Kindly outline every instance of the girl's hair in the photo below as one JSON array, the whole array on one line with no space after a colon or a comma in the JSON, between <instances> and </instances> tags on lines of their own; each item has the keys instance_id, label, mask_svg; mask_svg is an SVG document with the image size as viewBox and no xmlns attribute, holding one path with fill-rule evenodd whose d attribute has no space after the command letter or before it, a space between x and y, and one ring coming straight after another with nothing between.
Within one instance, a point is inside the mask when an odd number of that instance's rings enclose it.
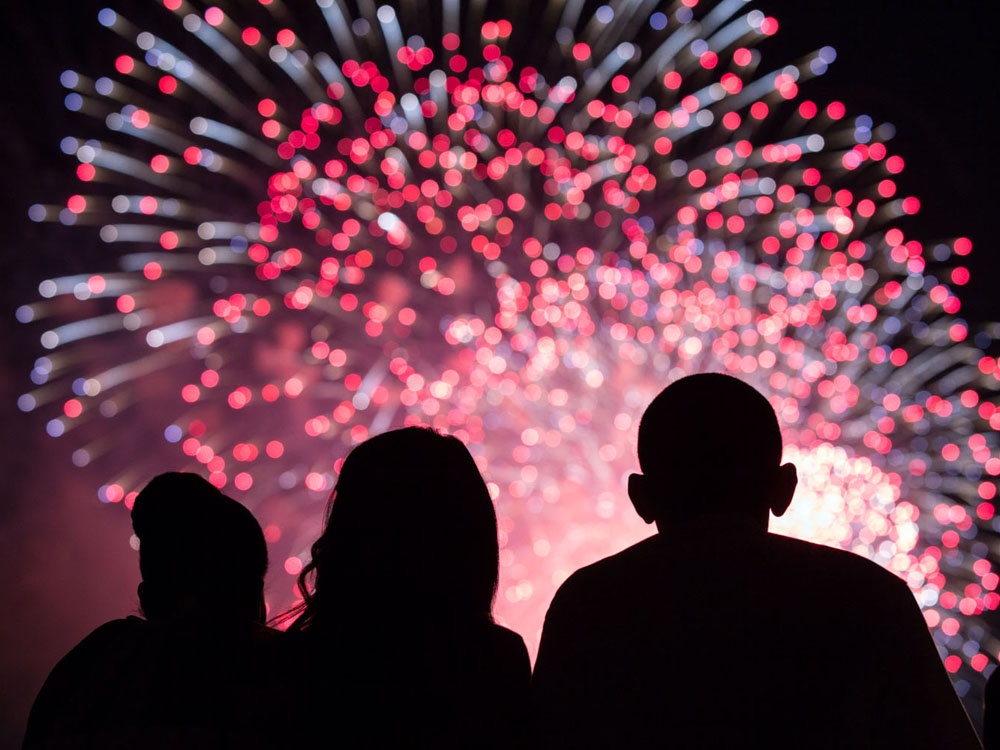
<instances>
[{"instance_id":1,"label":"girl's hair","mask_svg":"<svg viewBox=\"0 0 1000 750\"><path fill-rule=\"evenodd\" d=\"M312 547L312 559L298 577L303 603L278 618L279 623L291 621L293 630L331 627L335 621L340 623L393 613L421 612L431 616L465 617L491 619L498 574L498 550L496 516L488 489L470 453L461 441L426 428L410 427L375 436L353 449L345 459L330 501L325 528Z\"/></svg>"}]
</instances>

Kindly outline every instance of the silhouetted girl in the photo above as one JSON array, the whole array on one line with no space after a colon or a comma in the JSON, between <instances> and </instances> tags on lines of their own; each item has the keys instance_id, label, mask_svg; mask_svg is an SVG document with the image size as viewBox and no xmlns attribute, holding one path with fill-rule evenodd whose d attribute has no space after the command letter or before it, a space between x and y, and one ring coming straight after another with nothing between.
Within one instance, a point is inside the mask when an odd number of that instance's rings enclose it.
<instances>
[{"instance_id":1,"label":"silhouetted girl","mask_svg":"<svg viewBox=\"0 0 1000 750\"><path fill-rule=\"evenodd\" d=\"M489 492L469 452L458 439L413 426L379 435L356 447L346 458L333 494L325 530L312 547L312 560L299 577L305 601L289 631L299 634L302 663L316 666L307 680L316 738L368 745L485 746L517 744L522 740L530 669L526 648L518 635L493 623L491 608L497 585L498 553L496 518Z\"/></svg>"},{"instance_id":2,"label":"silhouetted girl","mask_svg":"<svg viewBox=\"0 0 1000 750\"><path fill-rule=\"evenodd\" d=\"M261 527L249 510L195 474L167 473L154 478L137 496L132 512L133 530L140 541L139 564L142 577L138 592L143 618L133 616L105 623L69 652L52 671L33 706L24 743L24 748L271 748L294 744L288 738L291 708L275 685L285 677L279 644L285 636L264 626L263 581L269 561Z\"/></svg>"}]
</instances>

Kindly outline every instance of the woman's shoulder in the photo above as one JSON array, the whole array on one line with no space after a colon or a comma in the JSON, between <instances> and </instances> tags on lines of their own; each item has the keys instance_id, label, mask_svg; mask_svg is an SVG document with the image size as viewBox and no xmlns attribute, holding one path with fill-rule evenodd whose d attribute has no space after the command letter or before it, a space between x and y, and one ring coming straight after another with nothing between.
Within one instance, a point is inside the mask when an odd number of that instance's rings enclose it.
<instances>
[{"instance_id":1,"label":"woman's shoulder","mask_svg":"<svg viewBox=\"0 0 1000 750\"><path fill-rule=\"evenodd\" d=\"M527 650L523 639L519 634L504 626L490 622L486 628L486 637L499 649L518 653L522 652L527 656Z\"/></svg>"},{"instance_id":2,"label":"woman's shoulder","mask_svg":"<svg viewBox=\"0 0 1000 750\"><path fill-rule=\"evenodd\" d=\"M523 677L530 680L530 662L527 649L521 636L508 628L494 623L488 622L479 627L477 637L473 638L470 646L482 668L490 672L507 674L510 679L518 681Z\"/></svg>"},{"instance_id":3,"label":"woman's shoulder","mask_svg":"<svg viewBox=\"0 0 1000 750\"><path fill-rule=\"evenodd\" d=\"M471 642L462 694L458 699L463 728L464 746L491 747L522 747L528 721L528 699L530 687L530 661L523 639L514 631L491 622L486 622L477 627L479 638Z\"/></svg>"}]
</instances>

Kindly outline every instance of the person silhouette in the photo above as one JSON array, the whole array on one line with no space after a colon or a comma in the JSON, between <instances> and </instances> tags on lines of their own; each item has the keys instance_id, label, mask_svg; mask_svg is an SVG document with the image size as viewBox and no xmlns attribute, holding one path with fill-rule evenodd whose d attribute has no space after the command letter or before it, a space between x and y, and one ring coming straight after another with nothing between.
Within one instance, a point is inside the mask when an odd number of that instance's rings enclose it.
<instances>
[{"instance_id":1,"label":"person silhouette","mask_svg":"<svg viewBox=\"0 0 1000 750\"><path fill-rule=\"evenodd\" d=\"M986 750L1000 750L1000 670L994 668L986 681L983 699L983 739Z\"/></svg>"},{"instance_id":2,"label":"person silhouette","mask_svg":"<svg viewBox=\"0 0 1000 750\"><path fill-rule=\"evenodd\" d=\"M534 718L541 747L872 747L975 748L979 742L945 671L916 602L904 582L872 562L852 553L768 533L769 511L779 517L790 505L797 480L795 466L781 463L782 439L775 413L762 394L736 378L718 373L684 377L666 387L646 409L637 432L640 472L629 476L628 493L637 513L660 533L572 574L557 591L546 616L532 684Z\"/></svg>"},{"instance_id":3,"label":"person silhouette","mask_svg":"<svg viewBox=\"0 0 1000 750\"><path fill-rule=\"evenodd\" d=\"M492 621L492 605L498 581L498 547L496 517L489 491L464 443L426 428L410 427L377 435L358 445L347 455L331 498L325 530L312 547L312 560L301 572L299 587L305 598L288 630L298 643L302 662L316 665L308 682L308 713L318 717L336 715L337 719L315 725L315 741L355 746L501 747L525 742L531 665L522 638Z\"/></svg>"},{"instance_id":4,"label":"person silhouette","mask_svg":"<svg viewBox=\"0 0 1000 750\"><path fill-rule=\"evenodd\" d=\"M280 747L286 730L279 712L282 698L273 696L273 683L281 673L278 641L283 635L264 627L263 579L269 562L262 530L250 511L195 474L169 473L156 476L137 496L132 511L133 529L139 540L140 583L137 591L143 618L132 616L106 623L89 635L58 663L45 682L29 715L24 748L119 747Z\"/></svg>"}]
</instances>

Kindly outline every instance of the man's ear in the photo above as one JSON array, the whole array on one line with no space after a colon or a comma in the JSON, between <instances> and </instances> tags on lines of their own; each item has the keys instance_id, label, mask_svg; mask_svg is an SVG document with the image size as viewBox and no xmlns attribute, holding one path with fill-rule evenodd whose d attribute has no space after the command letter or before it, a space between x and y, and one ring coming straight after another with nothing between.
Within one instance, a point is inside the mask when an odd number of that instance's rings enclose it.
<instances>
[{"instance_id":1,"label":"man's ear","mask_svg":"<svg viewBox=\"0 0 1000 750\"><path fill-rule=\"evenodd\" d=\"M770 511L776 517L782 516L787 510L792 500L797 483L797 471L794 464L787 463L779 466L776 475L770 501Z\"/></svg>"},{"instance_id":2,"label":"man's ear","mask_svg":"<svg viewBox=\"0 0 1000 750\"><path fill-rule=\"evenodd\" d=\"M649 490L649 482L647 476L637 473L631 473L628 478L628 494L634 508L645 523L650 524L655 521L655 506Z\"/></svg>"}]
</instances>

